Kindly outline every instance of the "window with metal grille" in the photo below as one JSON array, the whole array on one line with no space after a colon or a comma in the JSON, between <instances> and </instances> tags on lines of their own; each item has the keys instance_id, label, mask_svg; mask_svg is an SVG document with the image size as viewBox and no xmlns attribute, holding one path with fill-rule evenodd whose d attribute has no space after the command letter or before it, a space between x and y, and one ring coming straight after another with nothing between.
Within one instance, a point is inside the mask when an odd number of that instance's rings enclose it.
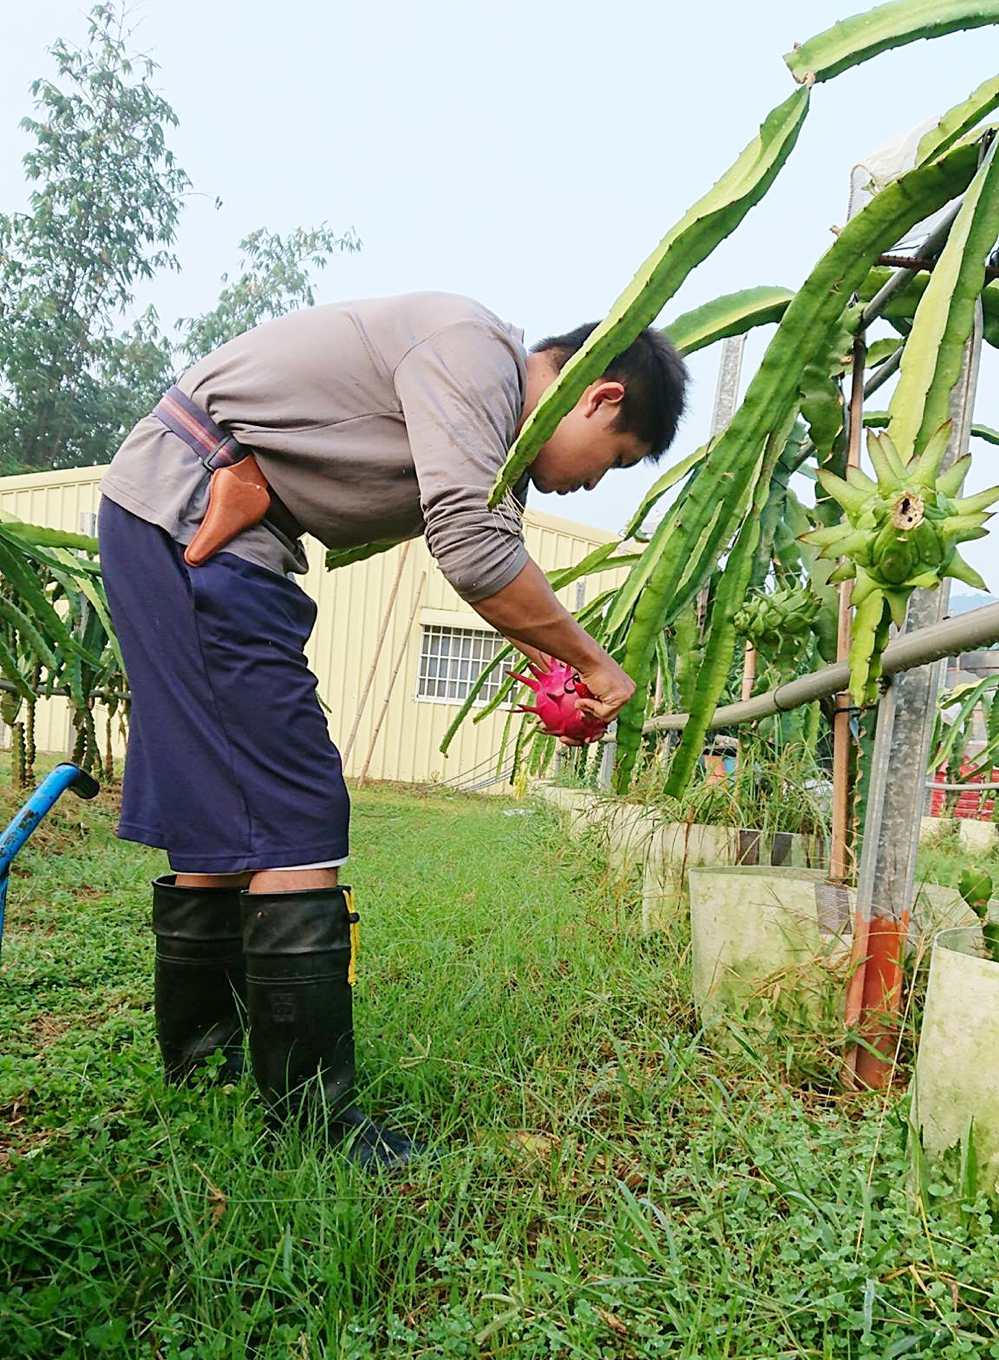
<instances>
[{"instance_id":1,"label":"window with metal grille","mask_svg":"<svg viewBox=\"0 0 999 1360\"><path fill-rule=\"evenodd\" d=\"M424 625L422 635L417 698L459 703L467 698L470 688L485 667L506 644L502 637L490 631L470 628L457 628L440 625ZM477 701L487 702L496 695L505 677L505 668L499 667L487 680L477 696Z\"/></svg>"}]
</instances>

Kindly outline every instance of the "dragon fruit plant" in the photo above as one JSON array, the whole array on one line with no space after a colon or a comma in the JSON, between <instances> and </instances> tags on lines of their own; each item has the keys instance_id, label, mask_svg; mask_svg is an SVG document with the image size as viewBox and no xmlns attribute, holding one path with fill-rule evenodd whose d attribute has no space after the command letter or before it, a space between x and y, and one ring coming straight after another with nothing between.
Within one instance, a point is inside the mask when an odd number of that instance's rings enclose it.
<instances>
[{"instance_id":1,"label":"dragon fruit plant","mask_svg":"<svg viewBox=\"0 0 999 1360\"><path fill-rule=\"evenodd\" d=\"M880 652L886 639L888 619L901 626L911 592L917 588L935 588L945 576L985 589L983 578L957 553L957 544L983 536L989 506L999 498L999 486L962 499L959 494L972 459L965 455L944 472L939 469L950 438L949 421L933 435L922 454L904 463L888 434L869 434L868 447L877 482L857 468L848 469L846 481L825 470L818 471L819 482L846 513L842 523L807 533L803 540L821 549L820 556L843 557L842 565L831 575L830 581L854 580L853 601L856 611L850 654L851 690L855 703L870 702L880 670Z\"/></svg>"},{"instance_id":2,"label":"dragon fruit plant","mask_svg":"<svg viewBox=\"0 0 999 1360\"><path fill-rule=\"evenodd\" d=\"M991 920L989 914L989 905L993 890L993 882L990 875L982 871L974 869L965 869L959 879L958 890L965 903L972 909L981 923L986 950L992 962L999 962L999 924Z\"/></svg>"},{"instance_id":3,"label":"dragon fruit plant","mask_svg":"<svg viewBox=\"0 0 999 1360\"><path fill-rule=\"evenodd\" d=\"M530 676L508 671L508 675L534 690L536 697L535 705L517 705L518 711L537 715L541 725L547 734L567 738L575 742L590 743L599 739L606 731L606 725L581 710L576 703L580 699L593 697L574 668L554 658L548 658L548 669L529 661Z\"/></svg>"},{"instance_id":4,"label":"dragon fruit plant","mask_svg":"<svg viewBox=\"0 0 999 1360\"><path fill-rule=\"evenodd\" d=\"M928 130L915 150L914 165L882 186L842 227L797 291L751 287L703 302L666 325L680 353L690 353L762 325L778 324L736 413L708 443L670 468L650 487L618 543L643 543L625 575L592 615L590 632L633 679L636 691L616 719L615 787L627 792L638 762L657 669L662 673L663 638L710 584L713 602L697 660L688 720L667 777L666 793L681 798L700 758L712 717L728 683L739 635L734 622L760 572L808 527L809 515L787 486L789 474L805 463L838 472L844 459L844 420L839 385L862 320L851 300L880 291L881 258L957 198L962 202L911 319L905 314L896 393L890 414L890 439L904 464L919 456L946 419L978 301L985 289L985 340L997 344L989 318L986 262L994 248L999 217L999 142L981 122L995 109L999 88L992 76ZM813 98L834 77L906 44L999 23L999 0L893 0L836 22L786 53L785 61L798 87L772 109L746 147L703 196L670 227L524 422L488 497L494 508L512 490L586 388L660 315L693 273L765 197L793 152ZM868 596L855 643L854 683L869 695L892 618L915 577L920 585L964 569L951 551L965 527L950 522L937 552L928 531L888 551L896 526L870 551L848 523L839 541L859 545L884 581ZM811 432L797 462L784 456L799 411ZM831 423L815 421L814 375L835 382L824 411ZM647 519L668 491L680 487L668 508L645 533ZM933 482L931 492L957 502L959 496ZM934 535L939 528L920 496ZM879 385L889 376L881 359Z\"/></svg>"},{"instance_id":5,"label":"dragon fruit plant","mask_svg":"<svg viewBox=\"0 0 999 1360\"><path fill-rule=\"evenodd\" d=\"M820 599L804 586L782 587L772 592L759 592L748 597L741 608L736 612L733 620L735 629L750 642L765 660L783 668L792 664L806 648L820 609Z\"/></svg>"}]
</instances>

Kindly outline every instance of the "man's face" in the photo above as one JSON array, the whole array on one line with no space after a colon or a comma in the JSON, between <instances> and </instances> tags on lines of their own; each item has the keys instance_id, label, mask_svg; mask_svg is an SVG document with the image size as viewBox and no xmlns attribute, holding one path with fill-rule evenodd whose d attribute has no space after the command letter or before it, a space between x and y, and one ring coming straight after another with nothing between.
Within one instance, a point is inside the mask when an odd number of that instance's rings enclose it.
<instances>
[{"instance_id":1,"label":"man's face","mask_svg":"<svg viewBox=\"0 0 999 1360\"><path fill-rule=\"evenodd\" d=\"M577 404L562 420L553 435L542 448L531 466L531 478L538 490L544 493L567 494L581 489L592 490L610 468L633 466L649 454L649 446L633 434L614 429L624 391L620 383L602 380L589 386Z\"/></svg>"}]
</instances>

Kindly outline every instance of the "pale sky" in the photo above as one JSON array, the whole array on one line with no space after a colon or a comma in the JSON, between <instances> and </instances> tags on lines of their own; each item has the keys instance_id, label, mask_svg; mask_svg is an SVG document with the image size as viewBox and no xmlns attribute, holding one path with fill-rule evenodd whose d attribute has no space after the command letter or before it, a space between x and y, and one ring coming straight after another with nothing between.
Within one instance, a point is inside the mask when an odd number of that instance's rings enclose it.
<instances>
[{"instance_id":1,"label":"pale sky","mask_svg":"<svg viewBox=\"0 0 999 1360\"><path fill-rule=\"evenodd\" d=\"M141 0L131 8L138 44L161 64L155 81L181 118L169 142L193 181L177 246L184 270L143 291L140 301L155 303L164 325L214 305L221 272L237 267L237 240L258 226L284 231L325 221L338 230L353 226L364 242L360 254L335 259L317 285L318 302L432 289L469 294L524 330L527 342L602 316L660 237L731 163L768 111L794 89L781 54L861 6L854 0L771 0L755 7L731 0L692 6L624 0L610 6L590 0L435 0L321 4L314 0ZM811 110L792 158L766 198L669 303L661 322L720 293L760 283L797 287L845 218L850 167L875 148L958 102L996 69L997 30L985 28L890 52L814 90ZM16 124L30 109L29 82L53 69L44 49L58 36L82 42L88 6L73 0L36 0L4 9L0 57L0 208L24 208L26 189L20 161L28 143ZM530 498L530 506L617 531L657 472L645 464L641 470L613 472L594 493ZM668 460L693 450L708 434L719 350L692 357L691 408ZM996 354L986 351L976 417L999 427ZM970 491L998 481L996 449L975 440ZM994 590L999 588L999 547L987 538L965 550ZM742 386L760 355L768 330L749 342Z\"/></svg>"}]
</instances>

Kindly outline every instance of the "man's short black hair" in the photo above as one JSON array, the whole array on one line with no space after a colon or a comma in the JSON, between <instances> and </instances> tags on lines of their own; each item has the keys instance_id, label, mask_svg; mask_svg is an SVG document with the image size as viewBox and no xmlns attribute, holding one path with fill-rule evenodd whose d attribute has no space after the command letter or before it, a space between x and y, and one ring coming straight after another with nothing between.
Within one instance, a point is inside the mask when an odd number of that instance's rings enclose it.
<instances>
[{"instance_id":1,"label":"man's short black hair","mask_svg":"<svg viewBox=\"0 0 999 1360\"><path fill-rule=\"evenodd\" d=\"M685 393L688 371L679 353L663 332L647 328L608 367L601 377L623 383L625 390L615 429L632 434L650 446L649 458L656 461L672 442L685 407ZM572 355L580 349L599 323L583 324L567 334L545 338L532 347L532 353L549 352L560 370Z\"/></svg>"}]
</instances>

